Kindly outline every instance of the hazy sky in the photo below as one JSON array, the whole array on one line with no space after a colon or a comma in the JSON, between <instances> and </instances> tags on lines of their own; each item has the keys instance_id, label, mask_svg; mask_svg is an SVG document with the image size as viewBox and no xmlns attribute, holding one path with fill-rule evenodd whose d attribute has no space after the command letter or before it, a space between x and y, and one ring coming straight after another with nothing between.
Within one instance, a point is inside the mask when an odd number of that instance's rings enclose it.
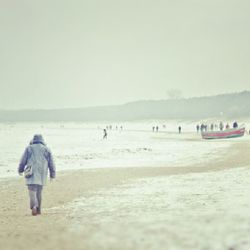
<instances>
[{"instance_id":1,"label":"hazy sky","mask_svg":"<svg viewBox=\"0 0 250 250\"><path fill-rule=\"evenodd\" d=\"M159 99L166 98L166 92L170 89L181 89L184 97L206 95L250 89L250 1L224 0L81 0L0 0L0 108L51 108L80 107L97 105L118 104L141 99Z\"/></svg>"}]
</instances>

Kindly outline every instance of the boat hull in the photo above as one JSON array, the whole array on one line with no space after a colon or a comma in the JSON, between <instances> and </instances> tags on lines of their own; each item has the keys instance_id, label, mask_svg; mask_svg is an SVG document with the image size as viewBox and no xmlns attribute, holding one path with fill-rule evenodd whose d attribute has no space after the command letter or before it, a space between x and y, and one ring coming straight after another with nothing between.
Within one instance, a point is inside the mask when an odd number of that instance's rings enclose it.
<instances>
[{"instance_id":1,"label":"boat hull","mask_svg":"<svg viewBox=\"0 0 250 250\"><path fill-rule=\"evenodd\" d=\"M242 137L245 133L245 128L240 128L236 129L230 129L222 131L216 131L202 132L201 134L203 139L224 139L233 138Z\"/></svg>"}]
</instances>

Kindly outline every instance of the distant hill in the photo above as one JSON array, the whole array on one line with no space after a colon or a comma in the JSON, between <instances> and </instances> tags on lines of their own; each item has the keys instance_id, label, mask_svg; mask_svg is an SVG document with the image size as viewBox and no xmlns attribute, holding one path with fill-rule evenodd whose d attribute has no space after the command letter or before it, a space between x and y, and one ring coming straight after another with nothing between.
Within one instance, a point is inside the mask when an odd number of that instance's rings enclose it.
<instances>
[{"instance_id":1,"label":"distant hill","mask_svg":"<svg viewBox=\"0 0 250 250\"><path fill-rule=\"evenodd\" d=\"M113 120L128 120L151 119L204 119L212 117L219 117L223 112L223 116L229 118L250 117L250 91L245 91L240 93L226 94L214 96L190 98L188 99L145 101L140 101L128 103L123 105L113 106L94 107L73 109L34 110L19 110L15 111L3 110L0 111L0 122L5 122L12 121L16 122L21 121L90 121Z\"/></svg>"}]
</instances>

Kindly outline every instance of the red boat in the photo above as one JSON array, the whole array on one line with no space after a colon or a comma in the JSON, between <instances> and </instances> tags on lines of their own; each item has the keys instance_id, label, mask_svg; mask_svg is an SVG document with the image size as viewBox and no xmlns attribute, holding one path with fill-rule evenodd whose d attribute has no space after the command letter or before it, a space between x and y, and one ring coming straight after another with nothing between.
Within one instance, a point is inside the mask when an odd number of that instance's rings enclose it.
<instances>
[{"instance_id":1,"label":"red boat","mask_svg":"<svg viewBox=\"0 0 250 250\"><path fill-rule=\"evenodd\" d=\"M243 127L241 128L229 129L221 131L212 131L202 132L201 134L203 139L223 139L232 138L241 137L243 136L245 132L245 128Z\"/></svg>"}]
</instances>

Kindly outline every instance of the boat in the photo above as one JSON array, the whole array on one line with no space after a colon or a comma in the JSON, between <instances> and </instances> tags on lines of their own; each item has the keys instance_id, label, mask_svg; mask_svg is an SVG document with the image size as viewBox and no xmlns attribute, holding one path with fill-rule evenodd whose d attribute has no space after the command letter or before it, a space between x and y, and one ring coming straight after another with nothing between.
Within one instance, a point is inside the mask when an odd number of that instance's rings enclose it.
<instances>
[{"instance_id":1,"label":"boat","mask_svg":"<svg viewBox=\"0 0 250 250\"><path fill-rule=\"evenodd\" d=\"M244 136L245 132L245 127L240 127L242 128L236 128L230 129L219 131L205 131L201 133L203 139L222 139L235 138Z\"/></svg>"}]
</instances>

